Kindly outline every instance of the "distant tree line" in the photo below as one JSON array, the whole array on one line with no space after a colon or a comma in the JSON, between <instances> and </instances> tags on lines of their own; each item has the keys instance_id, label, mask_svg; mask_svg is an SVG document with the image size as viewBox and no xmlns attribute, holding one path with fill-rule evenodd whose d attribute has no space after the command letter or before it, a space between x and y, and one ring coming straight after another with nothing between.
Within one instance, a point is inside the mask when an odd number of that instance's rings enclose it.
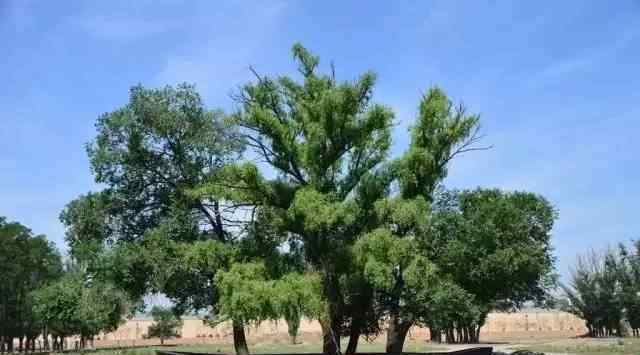
<instances>
[{"instance_id":1,"label":"distant tree line","mask_svg":"<svg viewBox=\"0 0 640 355\"><path fill-rule=\"evenodd\" d=\"M0 217L0 352L19 350L35 349L35 339L43 332L44 322L35 311L34 306L37 302L32 290L37 290L56 280L61 276L63 269L60 256L53 245L47 241L44 235L34 235L30 229L20 223L7 221L5 217ZM14 340L18 341L18 349L14 349Z\"/></svg>"},{"instance_id":2,"label":"distant tree line","mask_svg":"<svg viewBox=\"0 0 640 355\"><path fill-rule=\"evenodd\" d=\"M640 336L640 241L636 241L631 248L622 244L615 248L610 248L601 253L593 251L579 257L575 266L571 273L570 284L562 286L566 297L560 302L563 309L585 320L589 337L626 336L628 329L634 337Z\"/></svg>"},{"instance_id":3,"label":"distant tree line","mask_svg":"<svg viewBox=\"0 0 640 355\"><path fill-rule=\"evenodd\" d=\"M101 332L115 329L121 322L128 309L129 302L124 293L101 280L87 278L78 265L71 263L63 265L60 255L54 246L42 235L34 235L28 228L17 222L8 222L5 217L0 217L0 293L0 352L47 350L63 350L65 346L65 338L71 336L80 336L80 347L84 347L86 342ZM36 344L37 339L41 340L41 344Z\"/></svg>"}]
</instances>

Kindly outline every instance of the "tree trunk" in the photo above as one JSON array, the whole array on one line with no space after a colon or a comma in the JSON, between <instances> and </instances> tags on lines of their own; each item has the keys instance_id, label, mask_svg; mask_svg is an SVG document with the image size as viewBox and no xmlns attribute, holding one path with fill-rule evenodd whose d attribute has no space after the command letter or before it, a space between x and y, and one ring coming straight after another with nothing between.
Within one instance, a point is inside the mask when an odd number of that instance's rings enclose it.
<instances>
[{"instance_id":1,"label":"tree trunk","mask_svg":"<svg viewBox=\"0 0 640 355\"><path fill-rule=\"evenodd\" d=\"M343 299L340 292L340 284L334 273L332 265L322 265L325 272L325 277L323 281L323 290L328 302L328 318L320 322L323 334L323 353L327 355L341 355L341 346L340 342L342 333L341 328L341 323L340 310L343 303Z\"/></svg>"},{"instance_id":2,"label":"tree trunk","mask_svg":"<svg viewBox=\"0 0 640 355\"><path fill-rule=\"evenodd\" d=\"M391 317L387 331L386 354L400 354L402 353L405 340L407 334L413 322L404 321L400 320L398 316L395 315Z\"/></svg>"},{"instance_id":3,"label":"tree trunk","mask_svg":"<svg viewBox=\"0 0 640 355\"><path fill-rule=\"evenodd\" d=\"M47 351L49 350L49 342L48 335L49 337L47 326L44 326L42 334L43 338L43 342L44 350Z\"/></svg>"},{"instance_id":4,"label":"tree trunk","mask_svg":"<svg viewBox=\"0 0 640 355\"><path fill-rule=\"evenodd\" d=\"M432 327L429 328L430 341L433 342L441 343L442 341L441 337L441 333L439 330Z\"/></svg>"},{"instance_id":5,"label":"tree trunk","mask_svg":"<svg viewBox=\"0 0 640 355\"><path fill-rule=\"evenodd\" d=\"M323 340L323 353L327 355L337 355L341 354L340 345L339 332L336 332L335 328L328 324L329 322L325 321L321 321L322 332Z\"/></svg>"},{"instance_id":6,"label":"tree trunk","mask_svg":"<svg viewBox=\"0 0 640 355\"><path fill-rule=\"evenodd\" d=\"M453 332L452 328L447 328L446 331L446 342L450 344L455 343L454 335Z\"/></svg>"},{"instance_id":7,"label":"tree trunk","mask_svg":"<svg viewBox=\"0 0 640 355\"><path fill-rule=\"evenodd\" d=\"M214 204L215 226L216 233L219 241L224 242L225 242L225 236L224 234L222 218L219 205L219 201L215 199Z\"/></svg>"},{"instance_id":8,"label":"tree trunk","mask_svg":"<svg viewBox=\"0 0 640 355\"><path fill-rule=\"evenodd\" d=\"M474 334L472 341L474 343L479 343L479 337L480 333L481 325L478 325L474 330Z\"/></svg>"},{"instance_id":9,"label":"tree trunk","mask_svg":"<svg viewBox=\"0 0 640 355\"><path fill-rule=\"evenodd\" d=\"M360 334L361 333L359 325L357 321L356 323L352 323L349 336L349 341L346 350L346 355L353 355L356 353L358 345Z\"/></svg>"},{"instance_id":10,"label":"tree trunk","mask_svg":"<svg viewBox=\"0 0 640 355\"><path fill-rule=\"evenodd\" d=\"M245 335L245 330L243 324L239 322L234 320L233 323L233 335L234 347L237 355L250 355Z\"/></svg>"}]
</instances>

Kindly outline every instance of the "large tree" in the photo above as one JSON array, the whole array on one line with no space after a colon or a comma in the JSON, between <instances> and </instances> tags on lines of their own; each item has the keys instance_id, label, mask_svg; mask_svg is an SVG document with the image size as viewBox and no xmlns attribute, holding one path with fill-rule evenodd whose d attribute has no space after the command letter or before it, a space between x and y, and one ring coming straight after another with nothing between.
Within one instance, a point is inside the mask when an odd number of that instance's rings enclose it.
<instances>
[{"instance_id":1,"label":"large tree","mask_svg":"<svg viewBox=\"0 0 640 355\"><path fill-rule=\"evenodd\" d=\"M293 53L303 80L298 82L288 77L269 78L256 73L256 81L243 87L237 98L242 108L234 117L234 122L240 126L248 145L254 148L255 154L275 172L276 177L270 180L263 178L256 166L251 163L226 171L227 186L222 186L215 181L199 191L206 196L229 193L228 188L241 195L230 198L246 201L269 210L274 216L272 223L276 224L281 232L302 245L305 259L312 271L320 275L322 282L322 294L327 302L326 316L321 317L325 353L334 354L340 351L339 339L352 319L347 304L349 287L345 285L343 276L350 273L352 266L349 247L355 240L366 219L360 218L364 213L353 196L361 178L385 160L390 143L390 129L394 115L389 108L372 102L375 74L368 72L351 82L338 82L334 74L326 75L318 73L319 59L300 45L294 45Z\"/></svg>"},{"instance_id":2,"label":"large tree","mask_svg":"<svg viewBox=\"0 0 640 355\"><path fill-rule=\"evenodd\" d=\"M448 163L459 154L485 148L476 146L479 138L479 116L468 113L462 105L456 105L438 88L430 89L420 103L417 120L411 131L411 143L406 152L393 162L387 160L393 114L389 108L371 102L375 75L368 72L353 82L338 82L334 74L324 75L318 72L319 59L300 45L294 45L293 54L302 76L301 83L289 77L270 78L254 72L257 80L245 86L237 97L242 108L233 118L261 161L275 171L275 178L267 179L252 162L223 169L216 179L196 191L198 196L220 196L269 209L273 216L271 222L284 234L301 245L308 265L321 276L323 296L328 306L326 315L320 319L324 337L324 353L340 353L340 336L350 335L348 353L355 352L359 335L380 330L372 324L386 316L389 320L387 351L400 352L409 326L420 322L435 324L433 311L448 312L441 300L450 295L466 311L448 316L446 327L465 334L463 341L474 341L489 309L496 307L516 307L529 300L542 300L551 280L552 261L549 236L555 213L544 199L525 193L504 194L491 190L463 193L449 199L459 202L447 205L438 201L435 194L447 171ZM468 255L456 252L475 248L476 253ZM471 270L472 265L479 265L481 270ZM447 228L446 220L456 222ZM503 285L497 280L507 278Z\"/></svg>"},{"instance_id":3,"label":"large tree","mask_svg":"<svg viewBox=\"0 0 640 355\"><path fill-rule=\"evenodd\" d=\"M366 277L373 286L377 301L389 320L387 335L387 353L401 353L407 332L430 312L428 308L430 297L445 278L437 270L431 259L420 247L420 239L428 238L431 206L436 188L446 176L448 163L459 154L483 148L477 147L479 124L477 115L468 114L463 106L455 106L440 88L432 88L424 96L420 103L417 120L411 129L411 142L406 152L388 166L387 179L380 181L390 185L386 190L387 194L375 202L372 214L368 217L375 226L374 230L364 235L356 244L355 250ZM392 184L397 184L397 191L393 191Z\"/></svg>"},{"instance_id":4,"label":"large tree","mask_svg":"<svg viewBox=\"0 0 640 355\"><path fill-rule=\"evenodd\" d=\"M530 301L542 306L548 299L548 291L555 286L554 259L550 242L552 226L556 217L556 211L546 199L536 194L524 192L505 192L495 189L478 189L466 191L448 191L440 194L434 204L429 231L419 242L427 257L435 263L443 274L449 275L452 280L470 294L475 306L470 310L481 313L479 317L470 317L471 322L458 322L462 327L452 330L469 332L468 341L477 342L480 328L484 323L487 313L493 309L506 310L516 309ZM438 322L437 314L426 322ZM449 331L448 339L452 338Z\"/></svg>"},{"instance_id":5,"label":"large tree","mask_svg":"<svg viewBox=\"0 0 640 355\"><path fill-rule=\"evenodd\" d=\"M112 281L128 292L133 299L139 299L148 292L165 292L182 311L215 308L217 297L212 284L217 268L228 264L206 257L226 247L209 249L214 245L236 244L235 235L231 229L237 222L234 212L239 207L214 198L201 198L189 192L209 179L221 168L238 157L242 149L242 142L235 136L235 130L224 122L223 112L206 109L200 96L192 86L184 84L175 88L149 89L138 86L131 89L129 101L125 106L103 115L96 121L97 137L86 147L96 181L106 187L103 191L82 196L70 203L60 217L67 227L67 236L74 258L85 263L87 271L103 279ZM173 265L190 265L194 267L187 272L185 268L165 270L164 261ZM176 284L179 275L184 276L185 285ZM244 331L243 324L234 324L239 333Z\"/></svg>"}]
</instances>

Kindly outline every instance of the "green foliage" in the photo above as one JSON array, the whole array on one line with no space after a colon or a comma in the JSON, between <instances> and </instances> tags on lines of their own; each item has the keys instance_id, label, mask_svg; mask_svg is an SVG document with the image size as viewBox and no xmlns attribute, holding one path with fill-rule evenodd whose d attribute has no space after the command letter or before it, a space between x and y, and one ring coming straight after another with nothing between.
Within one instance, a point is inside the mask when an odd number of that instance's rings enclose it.
<instances>
[{"instance_id":1,"label":"green foliage","mask_svg":"<svg viewBox=\"0 0 640 355\"><path fill-rule=\"evenodd\" d=\"M123 317L128 311L128 299L123 292L109 284L91 282L84 279L82 274L75 272L69 272L61 279L45 287L34 292L34 311L52 334L63 336L78 335L85 339L89 339L101 332L113 331L122 323Z\"/></svg>"},{"instance_id":2,"label":"green foliage","mask_svg":"<svg viewBox=\"0 0 640 355\"><path fill-rule=\"evenodd\" d=\"M517 192L504 192L497 190L478 189L469 191L455 191L443 193L435 205L430 236L422 240L429 257L457 282L484 304L494 307L500 306L506 308L519 307L523 302L532 301L544 302L548 289L554 285L553 262L550 242L552 226L557 214L551 205L543 197L531 193Z\"/></svg>"},{"instance_id":3,"label":"green foliage","mask_svg":"<svg viewBox=\"0 0 640 355\"><path fill-rule=\"evenodd\" d=\"M418 116L415 124L411 129L411 143L401 160L397 162L397 173L400 184L402 197L409 199L419 195L425 198L431 197L437 186L447 174L447 164L457 155L482 148L474 146L478 141L479 115L469 115L463 105L454 106L452 102L440 88L434 87L429 89L420 102Z\"/></svg>"},{"instance_id":4,"label":"green foliage","mask_svg":"<svg viewBox=\"0 0 640 355\"><path fill-rule=\"evenodd\" d=\"M275 298L277 314L285 318L288 324L299 324L300 319L304 318L313 319L318 319L323 316L326 306L321 297L321 280L317 274L305 273L307 274L295 273L287 273L275 282ZM295 332L290 328L290 335L294 337L297 332L297 325Z\"/></svg>"},{"instance_id":5,"label":"green foliage","mask_svg":"<svg viewBox=\"0 0 640 355\"><path fill-rule=\"evenodd\" d=\"M368 72L355 81L338 83L334 76L317 74L318 59L298 43L293 49L293 55L303 76L303 82L299 83L288 77L273 78L257 76L257 82L245 86L237 99L244 105L241 113L235 116L235 121L247 130L249 145L254 147L262 157L286 178L297 184L310 185L322 193L335 192L345 197L359 181L360 176L383 160L390 145L390 128L393 114L388 108L371 102L375 78L374 73Z\"/></svg>"},{"instance_id":6,"label":"green foliage","mask_svg":"<svg viewBox=\"0 0 640 355\"><path fill-rule=\"evenodd\" d=\"M553 270L554 260L551 253L550 234L556 214L550 204L542 197L531 193L478 189L469 191L447 191L436 194L429 220L427 233L418 235L417 242L422 253L438 267L443 282L439 285L431 300L424 300L425 304L431 309L421 321L436 331L432 332L435 341L440 341L443 334L447 342L478 342L479 331L489 311L493 309L509 310L520 307L524 302L533 301L541 305L549 299L548 291L556 285Z\"/></svg>"},{"instance_id":7,"label":"green foliage","mask_svg":"<svg viewBox=\"0 0 640 355\"><path fill-rule=\"evenodd\" d=\"M634 336L640 336L640 325L638 312L640 303L640 278L638 278L640 248L640 244L634 242L634 250L630 251L626 246L621 245L616 249L609 249L602 253L593 252L579 257L572 273L569 285L561 285L566 297L561 304L564 310L572 313L585 320L590 336L598 336L625 335L625 327L623 323L627 322Z\"/></svg>"},{"instance_id":8,"label":"green foliage","mask_svg":"<svg viewBox=\"0 0 640 355\"><path fill-rule=\"evenodd\" d=\"M34 235L30 229L20 223L7 221L4 217L0 217L0 277L0 338L7 339L26 337L28 342L33 340L40 333L42 326L42 320L34 311L34 301L31 292L44 286L58 278L62 272L62 264L60 256L52 243L48 242L44 235Z\"/></svg>"},{"instance_id":9,"label":"green foliage","mask_svg":"<svg viewBox=\"0 0 640 355\"><path fill-rule=\"evenodd\" d=\"M462 105L455 109L441 89L433 88L422 98L416 123L411 129L411 143L408 150L398 159L388 166L388 172L379 173L362 187L363 199L373 201L373 213L367 216L370 221L368 228L376 228L365 235L355 243L354 251L366 280L371 283L378 305L389 317L390 327L388 333L387 352L401 352L406 333L413 324L420 322L426 323L428 318L433 318L433 311L438 309L434 295L448 285L448 276L440 271L423 247L423 241L430 239L431 208L430 203L434 198L433 193L447 173L447 163L459 154L477 149L474 145L478 139L478 116L467 115ZM396 183L399 187L399 194L392 194L391 186Z\"/></svg>"},{"instance_id":10,"label":"green foliage","mask_svg":"<svg viewBox=\"0 0 640 355\"><path fill-rule=\"evenodd\" d=\"M220 321L230 319L246 324L257 323L268 319L275 320L282 318L294 321L303 317L314 318L319 318L324 310L324 305L320 297L320 280L317 275L309 274L289 273L277 279L269 279L264 263L234 263L227 271L223 270L219 271L216 278L220 296L219 303Z\"/></svg>"},{"instance_id":11,"label":"green foliage","mask_svg":"<svg viewBox=\"0 0 640 355\"><path fill-rule=\"evenodd\" d=\"M84 289L82 279L77 274L68 274L61 279L39 290L35 291L34 296L36 303L35 312L47 327L52 334L64 336L79 334L82 324L79 312L81 304L81 295Z\"/></svg>"},{"instance_id":12,"label":"green foliage","mask_svg":"<svg viewBox=\"0 0 640 355\"><path fill-rule=\"evenodd\" d=\"M74 257L85 261L89 272L96 280L112 280L135 299L150 291L163 292L176 303L175 312L209 309L212 322L232 321L237 352L245 353L243 326L284 316L294 335L302 317L319 319L324 330L324 352L339 353L340 336L349 335L348 354L356 351L358 337L378 334L383 319L389 319L389 352L400 352L408 329L419 322L444 333L448 341L476 341L487 312L493 308L515 308L530 300L542 302L554 280L549 237L555 214L548 202L538 195L487 190L436 193L448 173L447 164L460 154L486 148L478 147L479 117L456 105L436 86L422 97L408 148L398 159L388 160L394 114L391 109L372 100L377 76L369 71L350 81L337 81L334 69L328 75L319 72L319 58L297 43L291 50L301 77L265 77L252 70L256 79L242 87L235 97L240 109L226 118L221 112L206 110L194 88L187 85L156 90L133 87L128 105L99 117L97 137L87 148L96 181L107 186L104 192L83 196L69 204L61 216ZM265 166L236 162L245 143Z\"/></svg>"},{"instance_id":13,"label":"green foliage","mask_svg":"<svg viewBox=\"0 0 640 355\"><path fill-rule=\"evenodd\" d=\"M119 240L138 240L150 229L160 224L163 220L180 218L181 222L193 225L199 221L205 221L209 227L208 231L220 239L225 238L222 222L216 219L217 208L204 201L189 197L185 191L202 182L212 173L236 157L241 149L239 142L234 138L234 131L223 123L223 113L216 111L206 110L199 95L192 86L184 84L176 88L148 89L138 86L131 89L129 104L123 107L100 117L96 125L98 136L87 148L96 182L106 184L110 200L110 215ZM198 234L189 233L180 236L192 240L198 238Z\"/></svg>"},{"instance_id":14,"label":"green foliage","mask_svg":"<svg viewBox=\"0 0 640 355\"><path fill-rule=\"evenodd\" d=\"M148 337L160 337L162 345L165 339L177 336L179 336L179 329L181 329L183 323L180 317L176 316L172 310L170 309L157 306L154 306L151 311L154 323L148 327Z\"/></svg>"},{"instance_id":15,"label":"green foliage","mask_svg":"<svg viewBox=\"0 0 640 355\"><path fill-rule=\"evenodd\" d=\"M215 314L219 295L218 286L215 282L216 273L229 267L237 254L237 250L229 244L214 240L205 240L193 242L179 242L172 238L165 228L161 227L147 234L144 244L140 248L139 257L145 265L149 265L151 278L149 289L165 293L174 303L175 310L180 314L189 310L199 310L208 309Z\"/></svg>"},{"instance_id":16,"label":"green foliage","mask_svg":"<svg viewBox=\"0 0 640 355\"><path fill-rule=\"evenodd\" d=\"M542 259L540 268L524 264L516 267L520 274L503 274L499 276L522 277L527 281L510 283L518 289L512 293L504 288L487 295L476 293L477 289L467 289L463 279L441 258L434 256L435 248L443 248L441 234L453 238L433 224L431 203L435 200L434 192L447 174L447 164L457 155L478 149L479 117L468 113L463 106L455 106L439 87L430 89L420 102L417 120L411 131L411 146L400 158L390 162L386 162L393 114L390 109L371 100L376 76L368 71L353 82L338 82L333 74L318 74L319 59L302 46L296 44L292 50L303 80L299 82L288 77L263 77L256 73L256 81L245 86L236 97L242 109L232 117L249 146L277 173L271 181L261 175L257 166L250 163L225 167L205 184L190 191L196 198L224 198L255 205L268 212L273 229L300 243L307 264L318 272L322 281L322 295L327 305L325 329L335 334L373 334L379 330L374 324L386 314L401 320L404 326L425 320L429 307L438 308L430 296L433 292L456 293L459 299L467 298L480 303L467 306L471 317L481 324L479 310L516 295L515 303L532 298L542 274L548 274L550 249L535 249L539 244L520 251L524 243L516 245L513 250L493 250L495 261L486 261L487 269L495 262L520 261L516 256L531 251ZM435 274L437 269L444 280L423 276ZM487 236L504 226L484 231ZM420 296L423 304L412 302ZM476 225L461 221L460 226Z\"/></svg>"},{"instance_id":17,"label":"green foliage","mask_svg":"<svg viewBox=\"0 0 640 355\"><path fill-rule=\"evenodd\" d=\"M622 307L624 311L624 318L628 321L634 336L640 336L640 242L636 240L633 244L633 250L629 251L623 244L619 246L620 259L619 264L619 276L622 294L621 299Z\"/></svg>"},{"instance_id":18,"label":"green foliage","mask_svg":"<svg viewBox=\"0 0 640 355\"><path fill-rule=\"evenodd\" d=\"M319 59L299 44L293 47L293 55L303 79L299 82L289 77L270 78L256 74L256 81L244 86L236 98L242 109L231 119L239 126L248 146L276 172L276 178L271 180L263 178L256 167L248 164L223 170L221 175L196 191L196 195L201 194L208 197L223 196L254 204L269 211L278 230L301 245L307 263L318 272L323 285L321 289L324 299L329 301L323 321L327 320L334 332L339 334L352 317L348 305L350 299L351 281L343 276L352 273L349 247L367 222L363 217L368 211L360 209L352 196L363 178L385 160L390 144L390 130L394 116L390 109L371 100L376 76L368 71L354 81L338 82L333 74L327 75L318 73Z\"/></svg>"},{"instance_id":19,"label":"green foliage","mask_svg":"<svg viewBox=\"0 0 640 355\"><path fill-rule=\"evenodd\" d=\"M226 316L243 324L249 324L253 322L260 322L267 319L276 319L278 316L273 300L275 296L275 288L273 282L266 280L266 270L263 264L255 263L237 263L232 265L228 271L220 271L216 276L216 282L218 286L220 294L219 306L221 314Z\"/></svg>"},{"instance_id":20,"label":"green foliage","mask_svg":"<svg viewBox=\"0 0 640 355\"><path fill-rule=\"evenodd\" d=\"M65 239L72 255L78 260L89 262L93 260L103 249L106 244L113 240L112 228L109 223L109 211L110 201L108 193L104 192L94 193L89 192L88 194L82 195L70 202L60 214L60 220L66 227Z\"/></svg>"}]
</instances>

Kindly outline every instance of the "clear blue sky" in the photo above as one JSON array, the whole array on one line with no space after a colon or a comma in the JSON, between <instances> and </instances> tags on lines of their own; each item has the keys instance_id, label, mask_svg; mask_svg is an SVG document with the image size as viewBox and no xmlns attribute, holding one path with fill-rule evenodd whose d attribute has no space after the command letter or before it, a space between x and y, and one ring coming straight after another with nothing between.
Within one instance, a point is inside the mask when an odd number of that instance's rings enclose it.
<instances>
[{"instance_id":1,"label":"clear blue sky","mask_svg":"<svg viewBox=\"0 0 640 355\"><path fill-rule=\"evenodd\" d=\"M196 83L210 107L231 108L230 90L249 79L248 65L263 73L294 73L289 49L298 40L320 55L325 65L334 60L339 78L350 79L368 68L380 74L376 98L397 111L394 152L400 152L407 143L406 127L414 116L419 96L432 84L440 85L457 101L463 100L472 111L481 113L486 143L494 145L493 150L468 155L455 162L445 183L450 187L471 188L480 186L533 191L545 195L560 211L553 238L560 272L564 274L577 253L640 236L638 142L640 131L640 1L394 1L365 1L344 3L340 1L236 2L204 1L52 1L0 0L0 214L21 222L46 235L63 248L63 232L57 216L67 201L97 186L92 181L83 145L92 139L97 115L125 104L131 84L157 86L185 81Z\"/></svg>"}]
</instances>

